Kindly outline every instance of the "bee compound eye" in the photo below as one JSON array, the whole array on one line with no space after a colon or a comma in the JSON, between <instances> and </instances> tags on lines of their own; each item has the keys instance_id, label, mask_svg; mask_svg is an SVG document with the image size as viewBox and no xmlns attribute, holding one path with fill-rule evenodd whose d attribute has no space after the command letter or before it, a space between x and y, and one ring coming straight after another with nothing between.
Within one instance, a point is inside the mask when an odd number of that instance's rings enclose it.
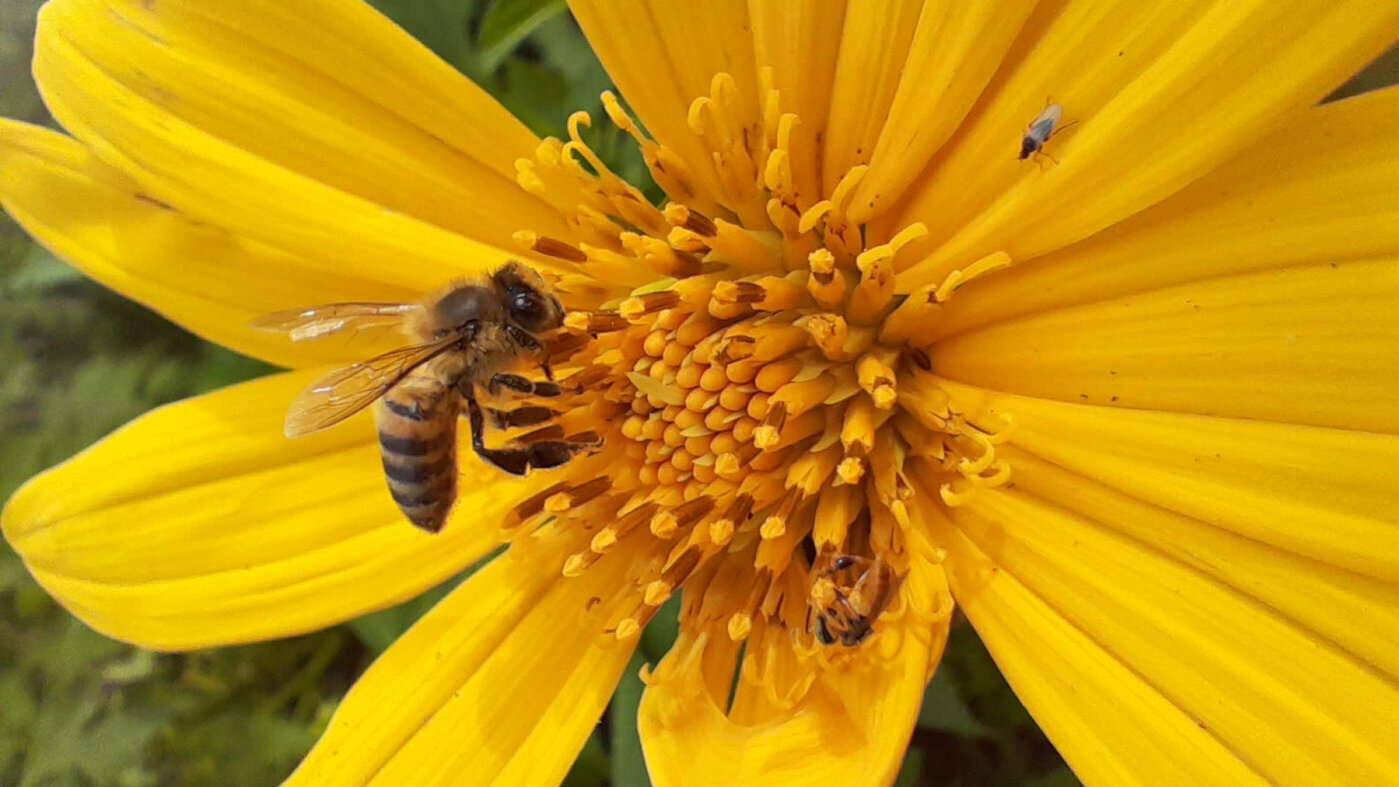
<instances>
[{"instance_id":1,"label":"bee compound eye","mask_svg":"<svg viewBox=\"0 0 1399 787\"><path fill-rule=\"evenodd\" d=\"M510 293L509 306L512 319L523 328L530 331L535 331L553 327L550 323L553 316L548 304L540 294L534 290L520 288Z\"/></svg>"}]
</instances>

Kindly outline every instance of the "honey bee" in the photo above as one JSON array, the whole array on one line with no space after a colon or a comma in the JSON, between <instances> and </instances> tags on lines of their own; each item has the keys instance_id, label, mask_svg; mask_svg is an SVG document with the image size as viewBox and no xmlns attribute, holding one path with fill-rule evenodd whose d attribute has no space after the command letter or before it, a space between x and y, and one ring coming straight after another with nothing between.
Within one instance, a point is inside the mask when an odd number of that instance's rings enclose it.
<instances>
[{"instance_id":1,"label":"honey bee","mask_svg":"<svg viewBox=\"0 0 1399 787\"><path fill-rule=\"evenodd\" d=\"M872 635L874 623L896 597L903 580L881 557L869 558L847 555L835 558L819 575L834 580L833 597L824 607L813 605L808 611L808 627L819 642L825 645L840 644L847 647L855 647Z\"/></svg>"},{"instance_id":2,"label":"honey bee","mask_svg":"<svg viewBox=\"0 0 1399 787\"><path fill-rule=\"evenodd\" d=\"M561 395L538 335L561 327L565 311L542 278L530 268L512 261L488 276L452 284L418 303L341 303L270 313L252 322L255 328L288 334L293 341L316 339L348 330L396 328L408 336L409 345L334 371L313 382L291 405L285 420L284 434L294 439L332 426L374 403L383 467L392 497L411 523L432 533L440 530L457 498L456 436L457 424L464 402L474 450L484 461L515 475L562 465L581 450L601 444L593 432L564 437L562 429L552 425L497 448L485 445L485 414L477 398L478 389L547 398ZM549 407L526 405L509 410L489 410L498 429L540 425L558 414ZM536 357L548 382L537 381L506 371L526 355Z\"/></svg>"}]
</instances>

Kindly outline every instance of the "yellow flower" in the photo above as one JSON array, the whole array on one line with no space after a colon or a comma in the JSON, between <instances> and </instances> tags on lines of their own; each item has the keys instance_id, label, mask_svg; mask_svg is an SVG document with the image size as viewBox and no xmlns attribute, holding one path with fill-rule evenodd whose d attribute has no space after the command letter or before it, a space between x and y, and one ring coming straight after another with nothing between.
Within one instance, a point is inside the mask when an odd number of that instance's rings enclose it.
<instances>
[{"instance_id":1,"label":"yellow flower","mask_svg":"<svg viewBox=\"0 0 1399 787\"><path fill-rule=\"evenodd\" d=\"M975 3L572 3L575 14L647 133L608 95L608 116L635 136L667 201L658 209L606 169L579 139L538 141L487 96L367 7L340 0L54 0L41 16L34 70L48 106L72 138L10 121L0 124L0 200L33 235L96 279L210 339L294 370L155 411L26 485L5 507L3 530L41 584L97 630L149 647L179 650L311 631L416 595L509 540L513 548L453 592L368 670L292 780L294 784L552 783L561 778L604 707L644 624L669 595L683 593L680 640L650 675L639 718L649 769L657 784L887 784L895 773L957 600L1036 719L1087 783L1399 783L1399 363L1399 89L1316 107L1315 103L1399 35L1395 2ZM603 433L605 447L560 469L507 479L463 450L463 498L440 536L415 531L386 494L368 416L301 440L282 438L282 413L308 380L375 349L356 341L291 344L247 327L261 312L342 300L408 300L514 257L552 275L582 347L559 371L585 383L560 425ZM1065 118L1037 161L1016 160L1021 136L1050 97ZM860 573L897 589L885 608Z\"/></svg>"}]
</instances>

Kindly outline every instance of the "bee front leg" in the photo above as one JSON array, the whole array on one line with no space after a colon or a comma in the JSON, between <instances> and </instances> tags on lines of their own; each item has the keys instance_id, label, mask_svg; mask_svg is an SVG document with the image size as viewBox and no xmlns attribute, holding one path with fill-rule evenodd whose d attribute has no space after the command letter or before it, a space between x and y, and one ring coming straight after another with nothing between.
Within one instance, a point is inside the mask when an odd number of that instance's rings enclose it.
<instances>
[{"instance_id":1,"label":"bee front leg","mask_svg":"<svg viewBox=\"0 0 1399 787\"><path fill-rule=\"evenodd\" d=\"M513 325L507 325L504 332L519 346L541 357L540 366L547 380L552 381L554 377L548 356L540 342L531 334Z\"/></svg>"},{"instance_id":2,"label":"bee front leg","mask_svg":"<svg viewBox=\"0 0 1399 787\"><path fill-rule=\"evenodd\" d=\"M476 399L473 391L467 390L462 394L467 406L473 449L483 460L511 474L524 475L531 469L544 469L556 467L569 461L577 452L600 445L601 441L597 435L589 433L567 437L563 439L550 439L527 443L516 442L501 448L489 448L484 443L485 421L483 410Z\"/></svg>"},{"instance_id":3,"label":"bee front leg","mask_svg":"<svg viewBox=\"0 0 1399 787\"><path fill-rule=\"evenodd\" d=\"M503 388L524 395L529 395L543 397L555 397L561 395L562 389L556 384L552 382L537 382L518 374L500 373L493 376L486 386L492 395L497 395Z\"/></svg>"}]
</instances>

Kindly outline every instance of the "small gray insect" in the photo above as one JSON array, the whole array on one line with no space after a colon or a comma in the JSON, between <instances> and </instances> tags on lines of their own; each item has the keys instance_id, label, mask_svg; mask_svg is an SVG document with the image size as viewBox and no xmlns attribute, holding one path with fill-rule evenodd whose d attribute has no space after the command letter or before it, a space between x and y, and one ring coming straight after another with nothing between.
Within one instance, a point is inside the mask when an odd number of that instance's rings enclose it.
<instances>
[{"instance_id":1,"label":"small gray insect","mask_svg":"<svg viewBox=\"0 0 1399 787\"><path fill-rule=\"evenodd\" d=\"M1045 155L1057 164L1057 160L1042 151L1043 145L1056 133L1073 124L1068 124L1056 130L1056 126L1062 118L1063 108L1059 103L1050 103L1042 111L1029 125L1021 141L1021 148L1018 156L1018 160L1024 160L1032 156Z\"/></svg>"}]
</instances>

